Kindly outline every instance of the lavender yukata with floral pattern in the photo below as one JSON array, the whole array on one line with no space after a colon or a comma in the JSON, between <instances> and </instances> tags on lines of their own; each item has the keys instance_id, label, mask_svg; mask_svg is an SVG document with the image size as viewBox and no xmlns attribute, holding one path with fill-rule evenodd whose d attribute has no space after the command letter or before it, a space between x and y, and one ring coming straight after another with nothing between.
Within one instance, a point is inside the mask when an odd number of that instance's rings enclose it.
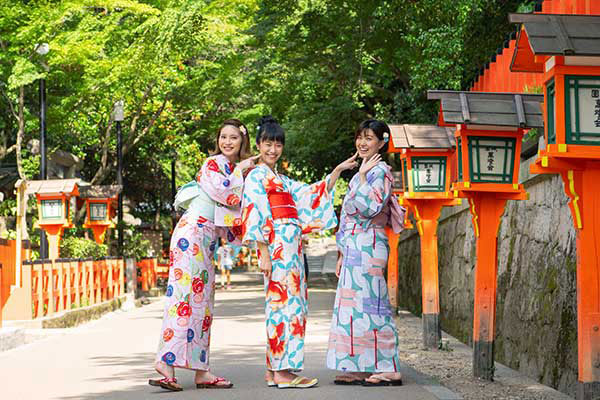
<instances>
[{"instance_id":1,"label":"lavender yukata with floral pattern","mask_svg":"<svg viewBox=\"0 0 600 400\"><path fill-rule=\"evenodd\" d=\"M329 178L311 185L295 181L285 176L276 174L267 166L259 165L246 177L243 200L243 214L242 218L243 242L262 242L268 244L272 267L271 280L265 279L267 344L266 358L267 368L274 371L287 370L299 371L303 369L304 357L304 339L307 311L307 289L304 272L301 235L310 231L334 228L337 222L333 208L333 193L327 193L326 189ZM267 193L286 192L292 195L299 218L274 218Z\"/></svg>"},{"instance_id":2,"label":"lavender yukata with floral pattern","mask_svg":"<svg viewBox=\"0 0 600 400\"><path fill-rule=\"evenodd\" d=\"M229 228L240 223L240 204L243 187L243 172L229 162L225 156L217 155L206 160L197 176L196 181L186 184L177 195L176 203L184 204L188 207L173 232L170 245L170 265L162 328L156 359L172 366L200 370L209 370L209 361L210 330L213 318L215 275L212 261L217 239L222 236L231 241L235 241L235 228Z\"/></svg>"},{"instance_id":3,"label":"lavender yukata with floral pattern","mask_svg":"<svg viewBox=\"0 0 600 400\"><path fill-rule=\"evenodd\" d=\"M391 218L390 201L393 180L390 167L384 162L380 162L367 173L367 182L362 185L358 172L349 183L349 190L344 199L340 225L337 235L338 250L343 254L343 262L338 284L331 325L327 361L327 368L351 372L397 372L399 364L398 359L398 338L387 289L384 273L388 258L389 248L385 227Z\"/></svg>"}]
</instances>

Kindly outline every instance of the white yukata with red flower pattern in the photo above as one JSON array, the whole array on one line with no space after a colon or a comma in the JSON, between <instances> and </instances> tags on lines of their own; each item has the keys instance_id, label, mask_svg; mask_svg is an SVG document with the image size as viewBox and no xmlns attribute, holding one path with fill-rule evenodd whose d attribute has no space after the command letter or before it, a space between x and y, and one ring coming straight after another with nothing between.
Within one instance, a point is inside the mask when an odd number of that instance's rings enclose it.
<instances>
[{"instance_id":1,"label":"white yukata with red flower pattern","mask_svg":"<svg viewBox=\"0 0 600 400\"><path fill-rule=\"evenodd\" d=\"M304 357L304 338L308 308L307 301L307 289L304 272L301 235L313 230L332 229L337 222L333 207L333 193L327 193L326 188L329 178L310 185L295 181L283 175L276 174L265 165L260 165L248 174L244 186L242 225L243 242L262 242L268 245L272 267L271 280L265 280L266 304L265 308L267 333L266 360L267 368L274 371L287 370L299 371L303 369ZM299 218L284 218L274 219L267 192L288 193L292 196Z\"/></svg>"},{"instance_id":2,"label":"white yukata with red flower pattern","mask_svg":"<svg viewBox=\"0 0 600 400\"><path fill-rule=\"evenodd\" d=\"M229 162L225 156L217 155L207 159L198 174L196 180L185 185L178 194L179 203L189 206L173 231L170 246L170 265L162 328L156 359L171 366L199 370L209 370L210 330L213 318L215 275L212 261L217 239L223 236L231 242L238 241L236 229L232 226L240 224L240 202L243 186L243 178L242 171Z\"/></svg>"}]
</instances>

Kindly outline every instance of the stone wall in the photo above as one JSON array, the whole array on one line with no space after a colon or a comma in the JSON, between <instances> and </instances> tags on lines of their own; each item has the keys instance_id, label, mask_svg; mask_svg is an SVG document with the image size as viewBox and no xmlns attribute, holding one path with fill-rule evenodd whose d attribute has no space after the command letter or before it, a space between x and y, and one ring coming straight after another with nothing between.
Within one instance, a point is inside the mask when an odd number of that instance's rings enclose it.
<instances>
[{"instance_id":1,"label":"stone wall","mask_svg":"<svg viewBox=\"0 0 600 400\"><path fill-rule=\"evenodd\" d=\"M575 232L561 178L556 175L532 176L528 174L530 159L522 164L521 179L530 195L529 201L508 201L498 234L498 278L495 359L565 393L574 395L577 376L576 264ZM470 213L465 205L444 209L438 229L440 298L442 329L466 343L472 344L473 290L475 259L475 242ZM415 230L403 232L399 248L399 304L417 314L421 314L420 240Z\"/></svg>"}]
</instances>

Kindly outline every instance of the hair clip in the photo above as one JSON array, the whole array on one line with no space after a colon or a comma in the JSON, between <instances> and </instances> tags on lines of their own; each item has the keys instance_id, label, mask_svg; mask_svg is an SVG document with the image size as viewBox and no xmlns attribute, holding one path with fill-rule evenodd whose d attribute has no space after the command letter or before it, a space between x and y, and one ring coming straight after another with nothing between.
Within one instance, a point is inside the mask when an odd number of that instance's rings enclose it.
<instances>
[{"instance_id":1,"label":"hair clip","mask_svg":"<svg viewBox=\"0 0 600 400\"><path fill-rule=\"evenodd\" d=\"M383 139L385 143L386 141L386 144L389 140L389 134L388 132L384 132L383 135Z\"/></svg>"},{"instance_id":2,"label":"hair clip","mask_svg":"<svg viewBox=\"0 0 600 400\"><path fill-rule=\"evenodd\" d=\"M248 135L247 134L247 130L245 126L241 125L239 128L239 129L244 136Z\"/></svg>"}]
</instances>

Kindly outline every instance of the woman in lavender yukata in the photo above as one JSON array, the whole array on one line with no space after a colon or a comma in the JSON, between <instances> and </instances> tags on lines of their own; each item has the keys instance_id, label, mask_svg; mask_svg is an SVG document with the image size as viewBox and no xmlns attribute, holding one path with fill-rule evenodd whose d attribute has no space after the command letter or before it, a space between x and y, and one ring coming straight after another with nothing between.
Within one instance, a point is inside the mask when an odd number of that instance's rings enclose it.
<instances>
[{"instance_id":1,"label":"woman in lavender yukata","mask_svg":"<svg viewBox=\"0 0 600 400\"><path fill-rule=\"evenodd\" d=\"M393 179L390 166L383 162L379 153L386 151L390 133L389 127L383 122L376 120L367 120L360 124L355 134L355 144L362 163L358 172L350 181L348 191L343 202L340 226L336 236L339 254L336 272L339 278L331 325L327 361L327 368L343 371L342 375L336 376L334 383L343 385L356 384L371 386L402 385L399 369L397 333L391 308L384 273L388 258L389 249L385 226L390 224L395 232L401 231L404 212L391 192Z\"/></svg>"},{"instance_id":2,"label":"woman in lavender yukata","mask_svg":"<svg viewBox=\"0 0 600 400\"><path fill-rule=\"evenodd\" d=\"M304 340L307 310L307 292L302 254L302 233L333 228L337 222L333 208L333 190L335 182L343 170L356 167L355 156L338 165L326 179L310 185L295 181L276 172L276 164L281 155L285 140L283 128L270 116L261 119L256 140L260 155L258 166L247 175L244 189L242 222L243 242L256 242L259 252L259 266L265 277L267 345L266 358L267 370L265 378L268 385L280 388L306 388L315 386L319 380L297 376L294 372L304 368Z\"/></svg>"},{"instance_id":3,"label":"woman in lavender yukata","mask_svg":"<svg viewBox=\"0 0 600 400\"><path fill-rule=\"evenodd\" d=\"M176 195L175 206L187 208L173 232L170 247L170 265L163 320L156 360L155 369L165 378L149 380L151 385L174 391L182 390L175 377L174 367L196 370L195 381L197 388L231 388L233 384L224 378L213 375L209 370L210 330L213 318L215 274L212 262L216 242L220 236L230 241L235 241L235 234L240 234L240 205L245 171L254 165L255 157L248 158L249 141L246 127L237 118L224 121L217 134L214 154L205 161L195 180L183 186Z\"/></svg>"}]
</instances>

